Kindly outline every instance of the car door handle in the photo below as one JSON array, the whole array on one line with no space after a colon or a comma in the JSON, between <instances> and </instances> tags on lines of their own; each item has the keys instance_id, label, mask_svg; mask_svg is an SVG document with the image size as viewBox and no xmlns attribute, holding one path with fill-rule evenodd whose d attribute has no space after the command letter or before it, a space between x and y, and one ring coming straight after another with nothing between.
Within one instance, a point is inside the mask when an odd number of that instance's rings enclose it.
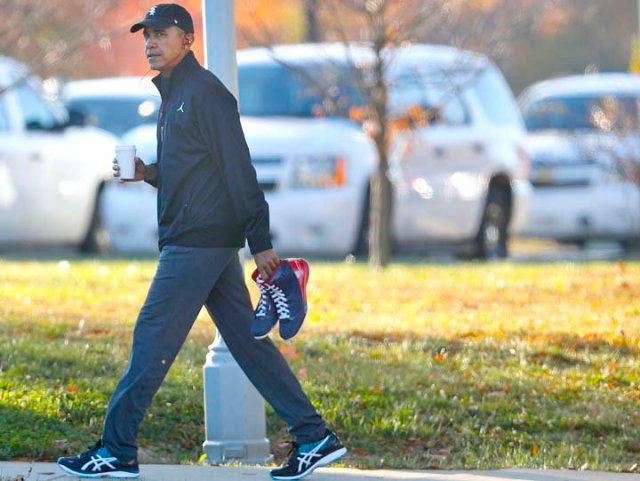
<instances>
[{"instance_id":1,"label":"car door handle","mask_svg":"<svg viewBox=\"0 0 640 481\"><path fill-rule=\"evenodd\" d=\"M38 162L42 161L42 155L38 152L31 152L29 156L29 160L33 162Z\"/></svg>"},{"instance_id":2,"label":"car door handle","mask_svg":"<svg viewBox=\"0 0 640 481\"><path fill-rule=\"evenodd\" d=\"M479 143L476 143L472 144L472 149L474 153L479 154L483 154L485 150L485 148L484 144L477 142Z\"/></svg>"}]
</instances>

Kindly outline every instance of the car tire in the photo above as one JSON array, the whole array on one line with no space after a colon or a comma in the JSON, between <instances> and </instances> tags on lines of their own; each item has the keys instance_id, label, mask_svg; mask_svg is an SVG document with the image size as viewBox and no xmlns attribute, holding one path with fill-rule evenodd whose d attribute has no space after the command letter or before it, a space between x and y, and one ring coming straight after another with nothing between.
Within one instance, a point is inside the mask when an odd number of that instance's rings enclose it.
<instances>
[{"instance_id":1,"label":"car tire","mask_svg":"<svg viewBox=\"0 0 640 481\"><path fill-rule=\"evenodd\" d=\"M110 237L103 221L102 210L102 185L96 196L91 221L85 237L83 241L78 247L80 252L84 254L97 254L102 255L108 253L111 249Z\"/></svg>"},{"instance_id":2,"label":"car tire","mask_svg":"<svg viewBox=\"0 0 640 481\"><path fill-rule=\"evenodd\" d=\"M481 259L503 259L508 257L508 228L510 217L510 200L509 193L505 190L501 188L492 188L489 192L483 214L482 221L475 242L475 257Z\"/></svg>"}]
</instances>

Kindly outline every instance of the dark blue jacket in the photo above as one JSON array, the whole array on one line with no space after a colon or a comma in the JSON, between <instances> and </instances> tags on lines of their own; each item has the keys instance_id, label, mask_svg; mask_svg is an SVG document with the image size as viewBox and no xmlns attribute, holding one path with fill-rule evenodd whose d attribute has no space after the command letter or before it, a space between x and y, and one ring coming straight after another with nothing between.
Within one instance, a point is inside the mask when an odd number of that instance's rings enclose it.
<instances>
[{"instance_id":1,"label":"dark blue jacket","mask_svg":"<svg viewBox=\"0 0 640 481\"><path fill-rule=\"evenodd\" d=\"M236 99L214 74L200 66L191 51L174 69L169 80L159 75L152 80L162 96L162 105L158 121L157 174L155 182L149 182L158 188L157 204L158 208L159 246L174 245L200 247L243 247L247 238L252 254L271 248L268 205L259 186L241 126Z\"/></svg>"}]
</instances>

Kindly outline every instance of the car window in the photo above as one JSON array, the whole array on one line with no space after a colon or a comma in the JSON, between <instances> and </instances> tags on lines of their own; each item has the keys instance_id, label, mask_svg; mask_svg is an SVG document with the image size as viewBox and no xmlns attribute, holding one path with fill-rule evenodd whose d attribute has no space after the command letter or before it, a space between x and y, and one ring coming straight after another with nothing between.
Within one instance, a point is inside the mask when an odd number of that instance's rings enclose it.
<instances>
[{"instance_id":1,"label":"car window","mask_svg":"<svg viewBox=\"0 0 640 481\"><path fill-rule=\"evenodd\" d=\"M321 63L310 63L303 66L279 64L243 65L239 66L240 111L243 115L258 116L275 116L314 117L319 115L330 116L348 116L350 107L363 104L352 74L345 65Z\"/></svg>"},{"instance_id":2,"label":"car window","mask_svg":"<svg viewBox=\"0 0 640 481\"><path fill-rule=\"evenodd\" d=\"M31 85L24 83L15 88L18 101L22 113L25 128L46 129L54 128L59 123L58 120L47 104Z\"/></svg>"},{"instance_id":3,"label":"car window","mask_svg":"<svg viewBox=\"0 0 640 481\"><path fill-rule=\"evenodd\" d=\"M438 108L438 123L452 126L469 124L470 120L468 110L461 96L461 92L454 79L446 79L441 72L433 70L429 72L422 72L408 70L401 75L389 82L390 88L389 92L393 111L401 114L416 106L424 108Z\"/></svg>"},{"instance_id":4,"label":"car window","mask_svg":"<svg viewBox=\"0 0 640 481\"><path fill-rule=\"evenodd\" d=\"M96 126L112 133L117 136L121 136L128 131L138 126L150 123L155 123L158 117L159 105L159 99L137 98L104 98L84 97L71 100L67 102L68 109L78 111L85 115L87 124Z\"/></svg>"},{"instance_id":5,"label":"car window","mask_svg":"<svg viewBox=\"0 0 640 481\"><path fill-rule=\"evenodd\" d=\"M483 69L478 75L477 80L470 80L470 86L481 105L489 121L494 124L502 126L517 125L522 125L522 119L512 93L502 74L494 67L488 67Z\"/></svg>"},{"instance_id":6,"label":"car window","mask_svg":"<svg viewBox=\"0 0 640 481\"><path fill-rule=\"evenodd\" d=\"M640 95L586 95L582 96L551 96L534 100L522 108L527 129L532 131L548 129L572 131L577 130L601 130L608 131L613 130L636 129L640 126Z\"/></svg>"}]
</instances>

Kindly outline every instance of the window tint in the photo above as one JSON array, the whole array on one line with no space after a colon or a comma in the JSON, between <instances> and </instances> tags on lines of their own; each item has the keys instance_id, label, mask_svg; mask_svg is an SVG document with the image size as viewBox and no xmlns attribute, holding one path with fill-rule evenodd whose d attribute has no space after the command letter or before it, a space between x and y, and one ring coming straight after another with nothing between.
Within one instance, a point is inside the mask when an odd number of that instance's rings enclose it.
<instances>
[{"instance_id":1,"label":"window tint","mask_svg":"<svg viewBox=\"0 0 640 481\"><path fill-rule=\"evenodd\" d=\"M23 116L24 124L26 128L39 128L50 129L56 126L58 123L56 118L46 103L30 85L23 84L16 88L16 92L21 111Z\"/></svg>"},{"instance_id":2,"label":"window tint","mask_svg":"<svg viewBox=\"0 0 640 481\"><path fill-rule=\"evenodd\" d=\"M158 99L130 98L80 98L68 102L67 107L71 110L78 111L84 114L86 123L106 130L117 136L121 136L129 130L142 125L156 122L160 103Z\"/></svg>"},{"instance_id":3,"label":"window tint","mask_svg":"<svg viewBox=\"0 0 640 481\"><path fill-rule=\"evenodd\" d=\"M243 115L260 116L277 116L314 117L318 115L335 116L348 116L350 107L362 104L353 76L346 65L312 63L301 66L275 65L271 64L239 66L240 111Z\"/></svg>"},{"instance_id":4,"label":"window tint","mask_svg":"<svg viewBox=\"0 0 640 481\"><path fill-rule=\"evenodd\" d=\"M462 100L458 95L445 103L443 111L443 118L445 123L449 125L464 125L470 123L470 118Z\"/></svg>"},{"instance_id":5,"label":"window tint","mask_svg":"<svg viewBox=\"0 0 640 481\"><path fill-rule=\"evenodd\" d=\"M557 96L538 99L524 107L524 115L527 129L532 130L554 129L559 130L598 130L609 131L614 130L637 129L640 125L640 97L631 95L606 95L600 96L591 95L587 96Z\"/></svg>"},{"instance_id":6,"label":"window tint","mask_svg":"<svg viewBox=\"0 0 640 481\"><path fill-rule=\"evenodd\" d=\"M470 117L464 101L461 96L456 81L452 78L445 78L442 72L434 70L423 72L408 70L396 79L390 82L390 98L393 111L401 114L416 106L424 108L437 108L439 112L438 120L439 124L453 125L464 125L470 123Z\"/></svg>"},{"instance_id":7,"label":"window tint","mask_svg":"<svg viewBox=\"0 0 640 481\"><path fill-rule=\"evenodd\" d=\"M480 72L478 80L471 80L471 87L491 123L498 125L522 125L522 120L511 90L501 74L493 67L489 67Z\"/></svg>"}]
</instances>

